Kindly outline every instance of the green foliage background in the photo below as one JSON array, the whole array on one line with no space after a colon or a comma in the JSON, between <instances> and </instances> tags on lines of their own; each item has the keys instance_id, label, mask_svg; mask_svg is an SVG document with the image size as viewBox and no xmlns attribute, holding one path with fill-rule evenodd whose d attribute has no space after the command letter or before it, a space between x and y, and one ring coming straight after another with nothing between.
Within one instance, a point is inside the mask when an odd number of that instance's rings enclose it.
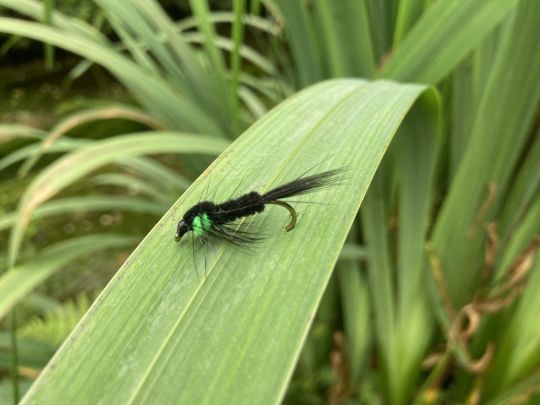
<instances>
[{"instance_id":1,"label":"green foliage background","mask_svg":"<svg viewBox=\"0 0 540 405\"><path fill-rule=\"evenodd\" d=\"M439 402L496 403L538 401L540 388L540 301L536 292L540 286L540 139L537 126L540 91L540 3L534 0L394 0L234 1L219 8L202 0L190 0L188 17L175 20L154 0L95 1L91 18L70 18L50 1L0 0L11 17L0 17L0 33L5 34L4 54L20 37L45 43L45 66L55 66L59 48L79 56L64 79L73 86L93 73L107 71L126 91L125 101L89 103L65 114L50 129L7 122L0 126L2 188L15 199L2 205L0 229L4 243L0 273L0 398L13 401L24 391L23 403L279 403L435 403ZM191 245L172 243L174 222L209 189L217 201L251 189L262 191L294 178L316 165L318 170L346 166L347 182L298 204L301 215L298 229L283 235L284 213L271 209L246 223L271 235L261 248L248 252L216 244L194 252ZM69 230L71 225L84 231L40 237L54 226ZM105 286L89 311L90 301ZM124 263L109 283L110 273ZM197 261L206 272L198 276Z\"/></svg>"}]
</instances>

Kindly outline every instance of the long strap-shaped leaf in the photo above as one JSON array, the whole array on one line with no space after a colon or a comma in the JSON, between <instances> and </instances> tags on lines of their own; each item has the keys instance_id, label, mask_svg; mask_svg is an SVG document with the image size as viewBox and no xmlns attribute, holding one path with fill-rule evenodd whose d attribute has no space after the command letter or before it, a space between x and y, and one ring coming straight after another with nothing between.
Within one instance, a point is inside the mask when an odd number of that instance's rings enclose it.
<instances>
[{"instance_id":1,"label":"long strap-shaped leaf","mask_svg":"<svg viewBox=\"0 0 540 405\"><path fill-rule=\"evenodd\" d=\"M87 255L100 250L126 247L134 244L135 238L122 235L107 235L102 234L81 237L58 243L45 249L33 259L11 269L0 276L0 320L26 295L42 282L80 256Z\"/></svg>"},{"instance_id":2,"label":"long strap-shaped leaf","mask_svg":"<svg viewBox=\"0 0 540 405\"><path fill-rule=\"evenodd\" d=\"M10 266L15 265L21 242L32 213L38 206L52 197L65 187L96 169L102 166L116 161L146 154L171 153L197 153L216 154L223 150L228 143L224 141L200 135L191 135L167 131L159 132L154 132L130 134L116 137L96 144L92 144L60 159L37 176L26 190L19 203L17 223L13 227L9 250L9 258Z\"/></svg>"},{"instance_id":3,"label":"long strap-shaped leaf","mask_svg":"<svg viewBox=\"0 0 540 405\"><path fill-rule=\"evenodd\" d=\"M23 403L55 404L72 403L212 403L277 403L283 396L300 350L331 272L365 193L392 138L413 103L425 91L425 86L355 80L338 80L318 84L296 95L270 112L232 144L166 214L127 261L24 398ZM251 230L265 233L268 239L249 252L216 242L193 250L190 236L174 244L175 225L185 210L206 196L221 200L254 189L261 192L292 179L311 168L313 172L346 166L348 177L340 185L309 196L309 201L324 204L297 204L300 217L294 231L284 233L288 213L278 207L270 207L261 214L246 220Z\"/></svg>"}]
</instances>

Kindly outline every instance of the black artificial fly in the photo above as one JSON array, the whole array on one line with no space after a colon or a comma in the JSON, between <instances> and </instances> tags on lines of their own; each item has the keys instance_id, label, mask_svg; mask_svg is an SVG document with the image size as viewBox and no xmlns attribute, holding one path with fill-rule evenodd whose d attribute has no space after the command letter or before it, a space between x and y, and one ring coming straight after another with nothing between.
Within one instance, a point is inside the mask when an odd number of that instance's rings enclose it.
<instances>
[{"instance_id":1,"label":"black artificial fly","mask_svg":"<svg viewBox=\"0 0 540 405\"><path fill-rule=\"evenodd\" d=\"M210 201L202 201L192 207L184 214L182 219L178 224L175 238L177 242L187 233L193 231L195 235L201 237L206 241L207 235L229 242L235 245L240 246L260 241L261 237L253 233L240 230L235 227L234 221L259 213L263 212L267 204L273 204L286 208L292 217L285 231L290 231L295 227L297 216L295 209L283 199L315 192L335 184L344 169L335 169L299 178L271 190L264 194L253 191L245 194L235 199L231 199L220 204L216 204Z\"/></svg>"}]
</instances>

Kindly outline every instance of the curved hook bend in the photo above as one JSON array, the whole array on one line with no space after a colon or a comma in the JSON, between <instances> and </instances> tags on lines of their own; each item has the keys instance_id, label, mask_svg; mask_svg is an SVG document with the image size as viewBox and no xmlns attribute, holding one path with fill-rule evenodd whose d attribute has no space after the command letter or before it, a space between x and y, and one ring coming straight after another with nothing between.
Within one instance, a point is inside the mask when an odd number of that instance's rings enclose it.
<instances>
[{"instance_id":1,"label":"curved hook bend","mask_svg":"<svg viewBox=\"0 0 540 405\"><path fill-rule=\"evenodd\" d=\"M297 219L297 214L293 207L289 204L287 202L281 201L275 200L277 201L269 201L265 203L268 204L272 204L280 206L286 208L289 212L291 216L291 220L287 226L286 227L286 232L292 231L291 230L295 227Z\"/></svg>"}]
</instances>

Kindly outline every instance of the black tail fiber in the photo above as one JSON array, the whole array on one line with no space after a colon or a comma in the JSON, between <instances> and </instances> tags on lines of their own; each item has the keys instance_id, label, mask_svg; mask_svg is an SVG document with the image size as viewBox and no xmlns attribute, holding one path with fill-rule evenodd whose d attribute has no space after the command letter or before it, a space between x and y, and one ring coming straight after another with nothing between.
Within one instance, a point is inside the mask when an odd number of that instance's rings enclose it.
<instances>
[{"instance_id":1,"label":"black tail fiber","mask_svg":"<svg viewBox=\"0 0 540 405\"><path fill-rule=\"evenodd\" d=\"M306 194L339 184L340 177L345 172L345 168L339 168L304 177L300 177L290 182L271 190L263 195L262 198L265 203L295 196Z\"/></svg>"}]
</instances>

